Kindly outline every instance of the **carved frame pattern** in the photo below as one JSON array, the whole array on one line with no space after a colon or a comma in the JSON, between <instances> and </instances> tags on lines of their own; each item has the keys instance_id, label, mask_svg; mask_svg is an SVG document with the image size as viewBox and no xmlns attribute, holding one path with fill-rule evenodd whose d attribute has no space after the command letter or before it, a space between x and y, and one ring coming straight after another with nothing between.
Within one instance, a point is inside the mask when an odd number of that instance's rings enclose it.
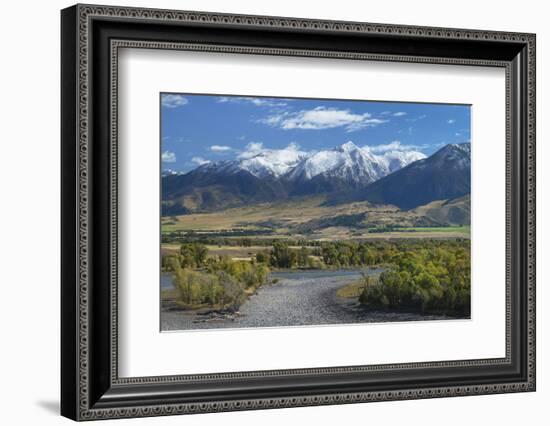
<instances>
[{"instance_id":1,"label":"carved frame pattern","mask_svg":"<svg viewBox=\"0 0 550 426\"><path fill-rule=\"evenodd\" d=\"M78 393L75 419L82 420L149 416L348 403L528 391L535 390L535 41L533 34L347 22L148 9L78 5L76 9L77 23L77 155L77 270L77 356L75 389ZM503 41L525 45L527 50L527 157L528 178L526 191L528 239L527 249L528 293L527 338L527 381L500 383L475 386L455 386L370 392L334 393L307 396L240 399L199 403L170 403L135 407L95 408L90 400L89 373L90 336L89 331L89 251L90 185L89 138L90 86L89 82L90 24L93 18L115 18L153 22L196 23L265 28L286 28L332 32L391 35L408 35L416 37L458 40ZM511 319L509 306L510 302L510 209L512 201L510 196L511 130L508 125L510 113L511 70L509 62L452 58L426 57L286 49L127 40L111 40L111 159L111 218L111 336L112 353L110 379L113 385L163 383L230 378L277 376L354 371L366 371L430 367L502 364L510 361ZM506 359L496 359L427 363L382 365L358 367L329 367L321 369L285 370L193 376L172 376L133 378L119 378L117 372L117 295L116 291L117 269L116 219L117 185L117 132L116 128L117 106L117 61L119 48L144 48L213 51L245 54L290 55L386 61L438 63L505 67L507 86L507 221Z\"/></svg>"}]
</instances>

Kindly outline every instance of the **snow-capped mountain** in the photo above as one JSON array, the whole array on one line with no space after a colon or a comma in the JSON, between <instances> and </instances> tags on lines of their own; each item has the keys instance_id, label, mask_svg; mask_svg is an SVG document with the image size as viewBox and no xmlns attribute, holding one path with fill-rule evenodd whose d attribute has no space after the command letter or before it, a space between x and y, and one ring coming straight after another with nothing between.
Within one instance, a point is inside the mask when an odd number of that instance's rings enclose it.
<instances>
[{"instance_id":1,"label":"snow-capped mountain","mask_svg":"<svg viewBox=\"0 0 550 426\"><path fill-rule=\"evenodd\" d=\"M177 171L170 169L164 169L161 174L162 178L163 177L174 175L179 175L184 173Z\"/></svg>"},{"instance_id":2,"label":"snow-capped mountain","mask_svg":"<svg viewBox=\"0 0 550 426\"><path fill-rule=\"evenodd\" d=\"M290 182L303 183L320 176L325 179L337 179L353 185L365 185L373 182L417 160L425 158L425 155L417 151L389 151L380 156L371 152L369 148L360 148L351 141L331 149L308 154L295 148L289 148L277 150L263 149L257 153L253 153L235 160L227 160L204 164L198 168L202 172L232 174L246 171L258 178L282 178Z\"/></svg>"},{"instance_id":3,"label":"snow-capped mountain","mask_svg":"<svg viewBox=\"0 0 550 426\"><path fill-rule=\"evenodd\" d=\"M226 160L204 164L197 169L203 172L234 174L244 171L248 172L254 176L260 178L279 178L296 166L307 157L307 153L298 150L296 146L292 145L284 149L260 149L256 152L253 151L242 155L234 160Z\"/></svg>"},{"instance_id":4,"label":"snow-capped mountain","mask_svg":"<svg viewBox=\"0 0 550 426\"><path fill-rule=\"evenodd\" d=\"M464 169L470 169L471 165L471 147L470 143L462 143L460 144L449 144L443 147L432 156L434 161L444 165L449 166L457 170Z\"/></svg>"},{"instance_id":5,"label":"snow-capped mountain","mask_svg":"<svg viewBox=\"0 0 550 426\"><path fill-rule=\"evenodd\" d=\"M469 192L469 145L448 145L428 158L421 152L394 150L379 154L372 148L358 146L350 141L334 148L310 153L302 152L294 145L279 150L263 148L260 143L257 150L249 150L235 159L205 163L185 174L171 173L162 178L163 214L181 214L197 211L213 211L242 205L288 199L297 196L303 197L316 194L337 195L347 199L361 199L383 204L393 204L409 208L415 205L418 197L434 200L448 193L460 195ZM433 190L424 190L421 185L434 186Z\"/></svg>"},{"instance_id":6,"label":"snow-capped mountain","mask_svg":"<svg viewBox=\"0 0 550 426\"><path fill-rule=\"evenodd\" d=\"M386 152L382 155L377 156L378 160L383 163L384 166L387 170L386 174L392 173L404 167L413 162L426 158L426 155L418 151L403 151L393 150Z\"/></svg>"},{"instance_id":7,"label":"snow-capped mountain","mask_svg":"<svg viewBox=\"0 0 550 426\"><path fill-rule=\"evenodd\" d=\"M387 174L387 168L382 161L367 150L361 149L352 142L348 142L330 150L320 151L311 155L299 162L294 168L289 171L285 177L291 181L304 182L312 179L320 175L326 178L333 178L356 184L367 184L372 182Z\"/></svg>"},{"instance_id":8,"label":"snow-capped mountain","mask_svg":"<svg viewBox=\"0 0 550 426\"><path fill-rule=\"evenodd\" d=\"M365 200L380 204L392 204L404 209L408 209L423 205L435 200L445 200L460 197L470 193L471 172L470 143L446 145L429 157L412 163L382 178L354 194L353 200Z\"/></svg>"},{"instance_id":9,"label":"snow-capped mountain","mask_svg":"<svg viewBox=\"0 0 550 426\"><path fill-rule=\"evenodd\" d=\"M296 149L284 149L280 150L263 150L259 153L248 158L242 158L239 162L241 168L248 171L257 177L280 177L288 172L307 158L307 154Z\"/></svg>"}]
</instances>

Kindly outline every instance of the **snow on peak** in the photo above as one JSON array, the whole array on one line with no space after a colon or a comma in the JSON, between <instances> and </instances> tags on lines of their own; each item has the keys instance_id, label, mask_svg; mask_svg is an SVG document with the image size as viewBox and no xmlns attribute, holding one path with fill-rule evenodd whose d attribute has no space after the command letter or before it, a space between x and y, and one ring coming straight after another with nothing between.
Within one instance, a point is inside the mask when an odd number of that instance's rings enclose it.
<instances>
[{"instance_id":1,"label":"snow on peak","mask_svg":"<svg viewBox=\"0 0 550 426\"><path fill-rule=\"evenodd\" d=\"M430 156L415 164L414 166L418 168L433 167L441 169L463 170L471 168L470 143L461 143L459 144L447 144Z\"/></svg>"},{"instance_id":2,"label":"snow on peak","mask_svg":"<svg viewBox=\"0 0 550 426\"><path fill-rule=\"evenodd\" d=\"M460 150L469 155L471 154L471 144L468 142L465 143L453 144L452 145L452 146L459 150Z\"/></svg>"},{"instance_id":3,"label":"snow on peak","mask_svg":"<svg viewBox=\"0 0 550 426\"><path fill-rule=\"evenodd\" d=\"M284 174L299 163L300 160L304 158L305 153L295 150L266 150L253 157L240 160L240 167L245 170L258 177L264 177L271 176L278 177Z\"/></svg>"},{"instance_id":4,"label":"snow on peak","mask_svg":"<svg viewBox=\"0 0 550 426\"><path fill-rule=\"evenodd\" d=\"M444 162L454 169L462 169L470 167L471 159L471 147L470 143L462 143L458 144L450 144L446 145L434 154L433 155L434 161L442 163Z\"/></svg>"},{"instance_id":5,"label":"snow on peak","mask_svg":"<svg viewBox=\"0 0 550 426\"><path fill-rule=\"evenodd\" d=\"M305 182L321 175L327 178L341 179L354 184L367 184L375 181L415 161L427 157L419 151L392 149L379 154L375 151L368 147L358 147L352 140L330 149L307 153L300 150L298 145L291 144L281 149L272 149L264 148L263 144L255 142L249 144L243 152L234 160L226 160L203 165L199 169L210 172L215 171L231 174L246 171L259 178L276 178L283 177L288 180Z\"/></svg>"},{"instance_id":6,"label":"snow on peak","mask_svg":"<svg viewBox=\"0 0 550 426\"><path fill-rule=\"evenodd\" d=\"M351 141L349 141L345 143L340 145L340 146L335 148L335 150L342 152L347 152L358 149L360 148Z\"/></svg>"},{"instance_id":7,"label":"snow on peak","mask_svg":"<svg viewBox=\"0 0 550 426\"><path fill-rule=\"evenodd\" d=\"M176 171L172 169L164 169L161 174L162 174L163 177L174 175L179 175L184 173L177 171Z\"/></svg>"},{"instance_id":8,"label":"snow on peak","mask_svg":"<svg viewBox=\"0 0 550 426\"><path fill-rule=\"evenodd\" d=\"M446 155L448 155L452 153L461 153L469 155L471 150L470 145L470 143L452 143L446 145L440 149L437 153L443 153Z\"/></svg>"},{"instance_id":9,"label":"snow on peak","mask_svg":"<svg viewBox=\"0 0 550 426\"><path fill-rule=\"evenodd\" d=\"M387 174L392 173L395 171L400 169L413 162L426 158L426 155L418 151L403 151L391 150L393 151L388 151L381 155L377 155L379 161L383 163L387 169Z\"/></svg>"},{"instance_id":10,"label":"snow on peak","mask_svg":"<svg viewBox=\"0 0 550 426\"><path fill-rule=\"evenodd\" d=\"M384 173L383 167L371 153L360 148L352 142L348 142L332 149L317 152L309 156L299 163L295 168L291 170L287 176L289 179L302 181L309 180L319 175L323 175L329 177L339 178L356 183L370 183L380 178Z\"/></svg>"},{"instance_id":11,"label":"snow on peak","mask_svg":"<svg viewBox=\"0 0 550 426\"><path fill-rule=\"evenodd\" d=\"M298 145L292 143L285 148L279 149L270 149L264 148L262 143L252 142L246 148L235 160L228 160L211 163L207 170L211 171L215 170L222 172L232 174L242 171L246 171L257 177L262 178L272 177L277 178L288 172L291 168L297 165L307 154L299 149Z\"/></svg>"}]
</instances>

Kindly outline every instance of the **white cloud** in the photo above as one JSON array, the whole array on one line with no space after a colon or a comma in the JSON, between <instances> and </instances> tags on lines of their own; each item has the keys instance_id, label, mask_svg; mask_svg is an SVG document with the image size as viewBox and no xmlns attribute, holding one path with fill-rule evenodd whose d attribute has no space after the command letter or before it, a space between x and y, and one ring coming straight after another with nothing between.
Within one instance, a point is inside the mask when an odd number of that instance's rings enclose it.
<instances>
[{"instance_id":1,"label":"white cloud","mask_svg":"<svg viewBox=\"0 0 550 426\"><path fill-rule=\"evenodd\" d=\"M238 97L226 96L222 96L217 98L217 103L248 103L256 106L269 107L283 107L288 104L285 102L272 99L265 98L251 97Z\"/></svg>"},{"instance_id":2,"label":"white cloud","mask_svg":"<svg viewBox=\"0 0 550 426\"><path fill-rule=\"evenodd\" d=\"M176 162L176 156L174 152L167 151L163 151L161 156L162 162L171 163L172 163Z\"/></svg>"},{"instance_id":3,"label":"white cloud","mask_svg":"<svg viewBox=\"0 0 550 426\"><path fill-rule=\"evenodd\" d=\"M314 130L326 129L340 127L344 127L348 133L368 127L372 127L387 122L388 120L373 118L370 113L356 114L348 110L324 107L320 106L310 110L304 110L296 112L283 112L272 115L258 121L287 130L291 129Z\"/></svg>"},{"instance_id":4,"label":"white cloud","mask_svg":"<svg viewBox=\"0 0 550 426\"><path fill-rule=\"evenodd\" d=\"M255 156L259 154L263 151L265 150L262 142L249 142L245 147L243 151L239 153L238 158L243 159L250 158Z\"/></svg>"},{"instance_id":5,"label":"white cloud","mask_svg":"<svg viewBox=\"0 0 550 426\"><path fill-rule=\"evenodd\" d=\"M209 150L215 152L224 152L231 151L232 149L231 147L223 145L213 145L209 147Z\"/></svg>"},{"instance_id":6,"label":"white cloud","mask_svg":"<svg viewBox=\"0 0 550 426\"><path fill-rule=\"evenodd\" d=\"M188 102L187 98L181 95L171 94L163 94L161 99L162 105L163 107L172 108L176 108L187 104Z\"/></svg>"},{"instance_id":7,"label":"white cloud","mask_svg":"<svg viewBox=\"0 0 550 426\"><path fill-rule=\"evenodd\" d=\"M211 162L210 160L207 160L201 157L195 156L197 157L192 157L191 161L196 164L200 166L200 165L207 164Z\"/></svg>"},{"instance_id":8,"label":"white cloud","mask_svg":"<svg viewBox=\"0 0 550 426\"><path fill-rule=\"evenodd\" d=\"M426 116L428 115L424 114L414 118L406 118L405 121L410 122L415 122L419 120L422 120L428 117Z\"/></svg>"},{"instance_id":9,"label":"white cloud","mask_svg":"<svg viewBox=\"0 0 550 426\"><path fill-rule=\"evenodd\" d=\"M371 146L363 146L362 149L371 152L375 154L383 154L390 151L401 151L399 152L416 151L421 150L428 147L428 145L406 145L402 144L398 139L387 144L382 144Z\"/></svg>"},{"instance_id":10,"label":"white cloud","mask_svg":"<svg viewBox=\"0 0 550 426\"><path fill-rule=\"evenodd\" d=\"M244 98L248 101L256 106L280 107L288 105L286 104L288 103L283 102L265 99L259 98Z\"/></svg>"},{"instance_id":11,"label":"white cloud","mask_svg":"<svg viewBox=\"0 0 550 426\"><path fill-rule=\"evenodd\" d=\"M240 152L237 158L242 159L246 159L254 157L260 154L266 154L272 156L278 156L282 158L287 157L295 157L299 155L305 155L307 152L302 151L297 143L292 142L284 148L278 149L265 148L262 142L250 142L245 146L244 150Z\"/></svg>"},{"instance_id":12,"label":"white cloud","mask_svg":"<svg viewBox=\"0 0 550 426\"><path fill-rule=\"evenodd\" d=\"M365 149L371 152L376 153L382 153L391 150L402 150L404 147L401 143L400 141L393 141L387 144L383 144L372 146L368 146L362 147Z\"/></svg>"},{"instance_id":13,"label":"white cloud","mask_svg":"<svg viewBox=\"0 0 550 426\"><path fill-rule=\"evenodd\" d=\"M456 122L456 120L454 119L451 119L447 120L448 125L449 124L452 124Z\"/></svg>"},{"instance_id":14,"label":"white cloud","mask_svg":"<svg viewBox=\"0 0 550 426\"><path fill-rule=\"evenodd\" d=\"M391 115L395 116L393 117L398 117L407 115L407 113L405 112L397 112Z\"/></svg>"}]
</instances>

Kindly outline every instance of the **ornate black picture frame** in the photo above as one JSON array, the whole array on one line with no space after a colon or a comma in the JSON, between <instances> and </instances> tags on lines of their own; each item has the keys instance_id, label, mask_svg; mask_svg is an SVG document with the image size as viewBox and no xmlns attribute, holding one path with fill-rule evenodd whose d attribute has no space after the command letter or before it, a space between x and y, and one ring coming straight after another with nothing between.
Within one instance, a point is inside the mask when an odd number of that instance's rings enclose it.
<instances>
[{"instance_id":1,"label":"ornate black picture frame","mask_svg":"<svg viewBox=\"0 0 550 426\"><path fill-rule=\"evenodd\" d=\"M75 420L84 420L257 409L528 391L535 391L535 35L517 33L314 20L85 5L76 5L61 12L62 86L62 276L61 301L62 337L61 414ZM500 67L506 70L506 182L507 204L506 227L506 354L505 358L421 363L354 366L328 366L324 368L193 375L123 378L118 376L117 277L117 51L122 47L189 50L369 60Z\"/></svg>"}]
</instances>

